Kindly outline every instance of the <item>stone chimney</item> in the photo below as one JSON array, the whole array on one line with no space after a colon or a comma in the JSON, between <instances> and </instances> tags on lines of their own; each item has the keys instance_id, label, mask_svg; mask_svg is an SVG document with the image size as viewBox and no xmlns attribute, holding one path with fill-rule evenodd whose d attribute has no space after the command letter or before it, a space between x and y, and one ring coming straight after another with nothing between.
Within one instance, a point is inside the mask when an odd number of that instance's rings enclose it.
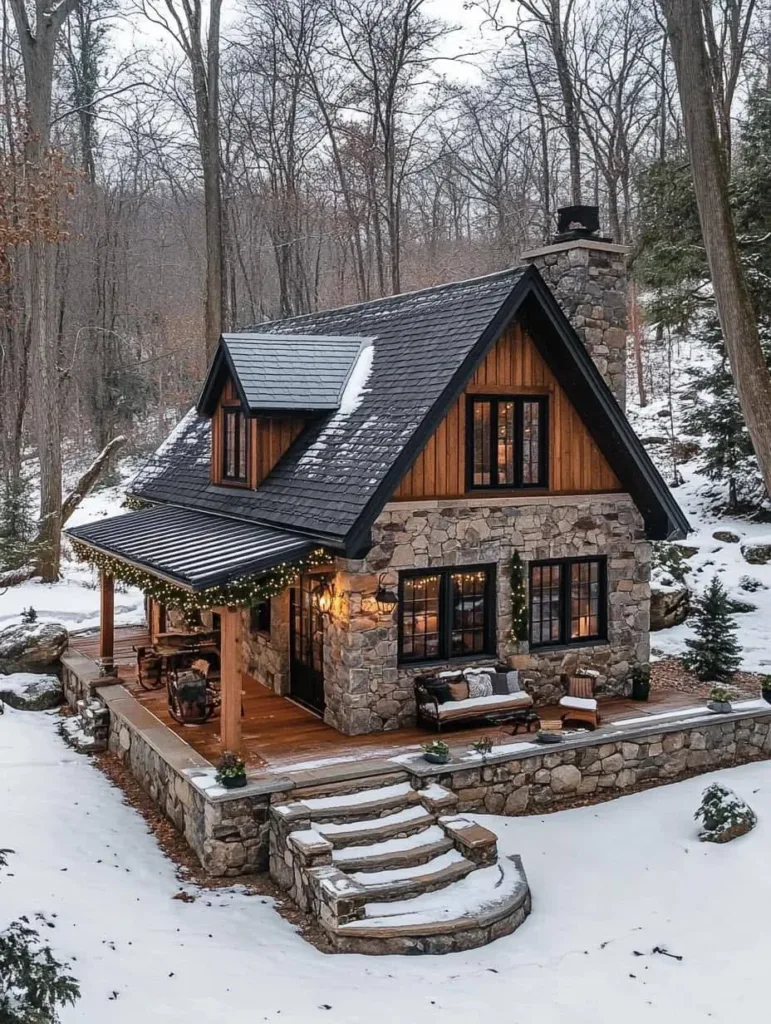
<instances>
[{"instance_id":1,"label":"stone chimney","mask_svg":"<svg viewBox=\"0 0 771 1024\"><path fill-rule=\"evenodd\" d=\"M572 206L558 210L558 231L551 244L522 253L523 262L534 265L540 272L581 339L621 407L625 410L626 390L627 318L627 288L626 259L629 248L599 234L599 209L595 206Z\"/></svg>"}]
</instances>

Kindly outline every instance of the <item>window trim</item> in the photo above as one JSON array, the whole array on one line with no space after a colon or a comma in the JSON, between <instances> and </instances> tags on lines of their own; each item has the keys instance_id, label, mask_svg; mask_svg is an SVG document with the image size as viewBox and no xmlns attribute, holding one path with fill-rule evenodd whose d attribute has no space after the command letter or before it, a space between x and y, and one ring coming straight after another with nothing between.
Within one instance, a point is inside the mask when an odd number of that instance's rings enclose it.
<instances>
[{"instance_id":1,"label":"window trim","mask_svg":"<svg viewBox=\"0 0 771 1024\"><path fill-rule=\"evenodd\" d=\"M466 491L526 491L549 490L549 395L540 394L475 393L466 395ZM496 443L498 423L498 407L501 402L512 402L514 406L514 484L498 484L498 462L496 454ZM525 402L536 402L539 406L539 417L541 430L539 442L539 475L542 482L532 484L523 482L522 440L523 436L523 407ZM490 421L490 466L491 484L474 484L474 404L489 401L491 410Z\"/></svg>"},{"instance_id":2,"label":"window trim","mask_svg":"<svg viewBox=\"0 0 771 1024\"><path fill-rule=\"evenodd\" d=\"M497 563L483 563L474 565L424 567L400 571L398 585L398 665L414 665L445 664L449 662L465 662L481 659L488 659L497 654ZM404 582L409 579L437 575L441 577L439 599L439 655L426 658L403 653L405 601L404 596ZM484 596L486 613L484 647L481 652L451 655L452 637L452 591L449 581L452 574L478 572L487 572Z\"/></svg>"},{"instance_id":3,"label":"window trim","mask_svg":"<svg viewBox=\"0 0 771 1024\"><path fill-rule=\"evenodd\" d=\"M589 555L574 558L536 559L529 563L528 572L528 626L529 648L539 650L600 645L608 642L608 610L609 600L607 566L607 555ZM570 635L571 625L571 569L574 564L598 562L600 593L598 608L598 633L588 637L572 639ZM560 639L542 642L534 641L532 629L533 575L534 569L554 565L561 566L560 585Z\"/></svg>"},{"instance_id":4,"label":"window trim","mask_svg":"<svg viewBox=\"0 0 771 1024\"><path fill-rule=\"evenodd\" d=\"M220 478L223 485L238 487L249 487L250 467L250 417L245 414L242 405L233 403L221 405L221 453ZM227 472L228 451L227 446L227 417L234 414L240 416L244 423L245 455L245 476L229 476ZM236 463L240 463L240 431L237 427L236 434Z\"/></svg>"}]
</instances>

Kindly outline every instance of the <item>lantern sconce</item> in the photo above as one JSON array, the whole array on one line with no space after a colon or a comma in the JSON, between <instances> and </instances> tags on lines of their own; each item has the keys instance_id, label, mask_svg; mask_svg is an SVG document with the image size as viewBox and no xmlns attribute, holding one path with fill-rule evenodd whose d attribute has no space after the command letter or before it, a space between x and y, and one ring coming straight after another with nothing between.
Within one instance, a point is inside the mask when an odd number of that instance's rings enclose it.
<instances>
[{"instance_id":1,"label":"lantern sconce","mask_svg":"<svg viewBox=\"0 0 771 1024\"><path fill-rule=\"evenodd\" d=\"M313 592L313 600L319 612L323 615L329 615L332 609L333 597L333 593L331 585L326 577L322 577Z\"/></svg>"},{"instance_id":2,"label":"lantern sconce","mask_svg":"<svg viewBox=\"0 0 771 1024\"><path fill-rule=\"evenodd\" d=\"M398 603L398 599L395 593L387 588L384 583L385 573L381 573L379 577L377 591L376 589L375 599L378 610L381 614L387 614L391 613Z\"/></svg>"}]
</instances>

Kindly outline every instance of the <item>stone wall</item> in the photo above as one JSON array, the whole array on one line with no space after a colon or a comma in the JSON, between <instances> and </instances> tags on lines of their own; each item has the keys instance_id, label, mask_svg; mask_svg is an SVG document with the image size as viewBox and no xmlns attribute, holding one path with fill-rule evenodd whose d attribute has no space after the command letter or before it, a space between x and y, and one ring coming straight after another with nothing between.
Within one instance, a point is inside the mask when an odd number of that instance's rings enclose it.
<instances>
[{"instance_id":1,"label":"stone wall","mask_svg":"<svg viewBox=\"0 0 771 1024\"><path fill-rule=\"evenodd\" d=\"M536 266L576 330L620 405L625 409L626 391L627 301L626 256L628 249L624 246L587 239L558 243L522 254L522 260Z\"/></svg>"},{"instance_id":2,"label":"stone wall","mask_svg":"<svg viewBox=\"0 0 771 1024\"><path fill-rule=\"evenodd\" d=\"M108 747L126 766L142 788L184 837L207 873L216 876L234 876L268 869L269 795L262 786L257 793L252 786L239 790L237 796L211 797L192 781L197 776L211 775L211 766L173 733L164 727L120 685L100 689L100 696L110 711Z\"/></svg>"},{"instance_id":3,"label":"stone wall","mask_svg":"<svg viewBox=\"0 0 771 1024\"><path fill-rule=\"evenodd\" d=\"M495 563L497 568L497 658L519 669L538 704L551 703L564 694L558 677L581 666L599 670L598 692L626 693L632 668L649 660L650 549L639 513L628 495L614 495L522 498L515 505L509 497L388 504L373 526L373 546L365 560L338 560L334 586L335 602L325 635L326 720L344 733L354 734L394 729L414 721L413 681L421 666L401 667L398 663L398 608L388 616L378 612L374 597L380 572L385 572L388 587L397 588L399 570L418 567L465 566ZM527 644L512 644L508 635L511 624L509 561L515 549L525 563L534 559L573 557L596 554L607 555L608 597L608 642L596 645L530 652ZM432 666L432 670L493 661L495 657Z\"/></svg>"},{"instance_id":4,"label":"stone wall","mask_svg":"<svg viewBox=\"0 0 771 1024\"><path fill-rule=\"evenodd\" d=\"M603 795L619 795L637 786L676 781L681 778L771 756L771 715L771 711L750 715L721 716L721 721L700 720L692 725L658 723L625 738L592 741L588 736L543 753L533 751L533 746L521 755L492 755L487 763L450 772L443 769L431 773L441 785L454 791L459 797L458 811L485 812L510 816L556 809Z\"/></svg>"},{"instance_id":5,"label":"stone wall","mask_svg":"<svg viewBox=\"0 0 771 1024\"><path fill-rule=\"evenodd\" d=\"M243 610L242 617L244 644L244 670L279 695L288 694L290 689L289 666L289 588L271 600L270 634L250 631L250 612L248 608Z\"/></svg>"}]
</instances>

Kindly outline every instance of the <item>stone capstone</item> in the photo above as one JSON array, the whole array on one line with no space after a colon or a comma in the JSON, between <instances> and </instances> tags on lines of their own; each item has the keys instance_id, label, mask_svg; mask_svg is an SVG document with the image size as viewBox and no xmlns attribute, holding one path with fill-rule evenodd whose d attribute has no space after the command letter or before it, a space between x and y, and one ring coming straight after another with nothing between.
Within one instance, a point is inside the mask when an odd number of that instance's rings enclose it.
<instances>
[{"instance_id":1,"label":"stone capstone","mask_svg":"<svg viewBox=\"0 0 771 1024\"><path fill-rule=\"evenodd\" d=\"M68 631L63 625L56 623L47 623L33 622L8 626L0 631L0 672L7 673L25 672L38 673L49 672L58 668L60 659L68 644Z\"/></svg>"}]
</instances>

